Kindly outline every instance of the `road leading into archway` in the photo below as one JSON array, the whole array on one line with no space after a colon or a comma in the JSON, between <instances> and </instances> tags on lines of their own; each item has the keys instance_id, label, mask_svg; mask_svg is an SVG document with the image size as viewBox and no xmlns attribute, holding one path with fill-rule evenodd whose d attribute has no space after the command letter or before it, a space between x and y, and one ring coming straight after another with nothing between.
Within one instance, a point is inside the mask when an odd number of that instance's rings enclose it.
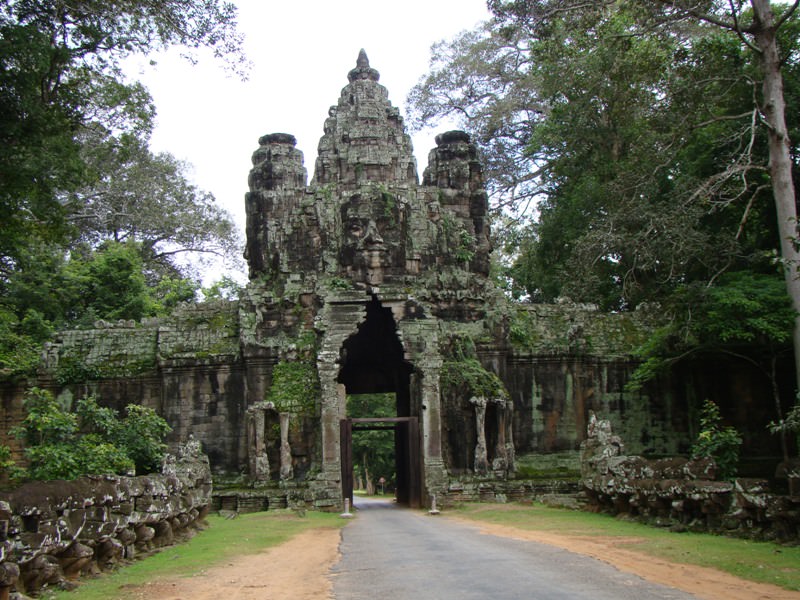
<instances>
[{"instance_id":1,"label":"road leading into archway","mask_svg":"<svg viewBox=\"0 0 800 600\"><path fill-rule=\"evenodd\" d=\"M358 517L342 531L341 560L331 569L335 600L418 600L422 599L495 600L689 600L697 597L675 589L651 583L594 559L544 544L481 534L477 528L455 521L397 507L389 501L357 498Z\"/></svg>"}]
</instances>

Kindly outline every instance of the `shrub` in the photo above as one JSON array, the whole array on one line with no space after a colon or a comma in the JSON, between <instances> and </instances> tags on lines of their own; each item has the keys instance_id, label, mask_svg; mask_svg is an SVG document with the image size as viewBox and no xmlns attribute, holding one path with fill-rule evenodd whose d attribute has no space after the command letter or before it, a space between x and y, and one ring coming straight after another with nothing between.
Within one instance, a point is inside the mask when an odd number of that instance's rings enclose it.
<instances>
[{"instance_id":1,"label":"shrub","mask_svg":"<svg viewBox=\"0 0 800 600\"><path fill-rule=\"evenodd\" d=\"M731 479L736 475L740 448L743 440L736 429L730 426L723 426L719 408L714 402L706 399L701 413L700 422L701 430L692 448L692 458L713 458L719 470L720 478L725 479Z\"/></svg>"},{"instance_id":2,"label":"shrub","mask_svg":"<svg viewBox=\"0 0 800 600\"><path fill-rule=\"evenodd\" d=\"M24 441L28 467L24 474L26 478L39 480L70 479L92 474L120 474L153 472L159 469L166 446L162 439L171 430L166 422L151 409L136 405L128 405L124 419L120 419L115 411L98 405L96 399L92 396L78 400L74 414L61 406L49 391L33 388L26 394L25 405L27 415L20 427L15 428L12 433Z\"/></svg>"}]
</instances>

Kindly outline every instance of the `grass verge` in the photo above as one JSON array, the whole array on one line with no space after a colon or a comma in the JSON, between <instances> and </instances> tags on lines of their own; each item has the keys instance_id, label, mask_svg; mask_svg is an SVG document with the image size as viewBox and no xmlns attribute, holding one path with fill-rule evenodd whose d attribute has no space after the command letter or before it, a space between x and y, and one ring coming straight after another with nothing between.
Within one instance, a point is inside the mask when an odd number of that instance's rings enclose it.
<instances>
[{"instance_id":1,"label":"grass verge","mask_svg":"<svg viewBox=\"0 0 800 600\"><path fill-rule=\"evenodd\" d=\"M502 505L473 504L460 506L456 512L459 516L474 520L530 530L554 533L566 536L602 536L612 543L648 555L674 562L713 568L754 582L774 584L788 590L800 591L800 548L699 533L680 533L619 519L606 515L552 508L537 504L531 505L512 504Z\"/></svg>"},{"instance_id":2,"label":"grass verge","mask_svg":"<svg viewBox=\"0 0 800 600\"><path fill-rule=\"evenodd\" d=\"M346 522L336 515L329 513L309 512L303 517L298 517L291 511L269 511L242 515L235 519L227 520L215 515L208 517L209 527L187 542L166 548L151 556L93 579L83 578L79 588L73 592L48 592L45 597L52 600L106 600L129 597L126 593L126 587L141 585L161 577L191 576L219 563L240 555L255 554L282 543L299 533L312 528L339 528Z\"/></svg>"}]
</instances>

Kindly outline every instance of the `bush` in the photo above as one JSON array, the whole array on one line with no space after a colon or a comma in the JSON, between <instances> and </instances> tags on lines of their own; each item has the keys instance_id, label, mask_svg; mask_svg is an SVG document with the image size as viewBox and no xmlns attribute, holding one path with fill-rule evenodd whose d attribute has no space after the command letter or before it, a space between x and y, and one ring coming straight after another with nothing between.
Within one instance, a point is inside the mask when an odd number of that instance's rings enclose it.
<instances>
[{"instance_id":1,"label":"bush","mask_svg":"<svg viewBox=\"0 0 800 600\"><path fill-rule=\"evenodd\" d=\"M736 429L730 426L723 426L719 409L714 402L706 399L701 413L700 424L701 430L695 443L692 448L692 458L714 458L718 468L721 479L731 479L736 475L742 439Z\"/></svg>"},{"instance_id":2,"label":"bush","mask_svg":"<svg viewBox=\"0 0 800 600\"><path fill-rule=\"evenodd\" d=\"M156 471L160 468L166 446L162 439L171 430L166 422L151 409L135 405L128 405L125 419L120 420L115 411L98 405L94 397L79 399L74 413L61 406L49 391L33 388L26 394L25 407L28 414L20 427L14 429L12 433L23 440L26 446L25 452L29 465L24 474L26 478L39 480L72 479L85 475L144 473Z\"/></svg>"}]
</instances>

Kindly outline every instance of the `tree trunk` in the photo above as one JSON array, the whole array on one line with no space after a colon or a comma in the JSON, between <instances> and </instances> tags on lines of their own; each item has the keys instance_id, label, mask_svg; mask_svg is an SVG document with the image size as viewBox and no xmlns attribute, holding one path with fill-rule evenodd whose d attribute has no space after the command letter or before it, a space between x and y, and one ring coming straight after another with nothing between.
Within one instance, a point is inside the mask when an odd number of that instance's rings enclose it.
<instances>
[{"instance_id":1,"label":"tree trunk","mask_svg":"<svg viewBox=\"0 0 800 600\"><path fill-rule=\"evenodd\" d=\"M796 313L793 340L797 389L800 389L800 279L797 274L800 263L800 253L797 248L797 213L790 152L790 145L785 118L785 102L775 19L770 0L751 0L755 21L753 33L755 42L760 51L759 55L763 74L763 102L762 111L768 127L770 175L777 215L782 258L787 289Z\"/></svg>"},{"instance_id":2,"label":"tree trunk","mask_svg":"<svg viewBox=\"0 0 800 600\"><path fill-rule=\"evenodd\" d=\"M772 390L773 400L776 409L777 419L779 422L784 416L782 409L779 389L777 377L777 357L774 351L771 360L770 381ZM779 433L783 460L785 464L789 465L789 455L788 432L783 429Z\"/></svg>"}]
</instances>

